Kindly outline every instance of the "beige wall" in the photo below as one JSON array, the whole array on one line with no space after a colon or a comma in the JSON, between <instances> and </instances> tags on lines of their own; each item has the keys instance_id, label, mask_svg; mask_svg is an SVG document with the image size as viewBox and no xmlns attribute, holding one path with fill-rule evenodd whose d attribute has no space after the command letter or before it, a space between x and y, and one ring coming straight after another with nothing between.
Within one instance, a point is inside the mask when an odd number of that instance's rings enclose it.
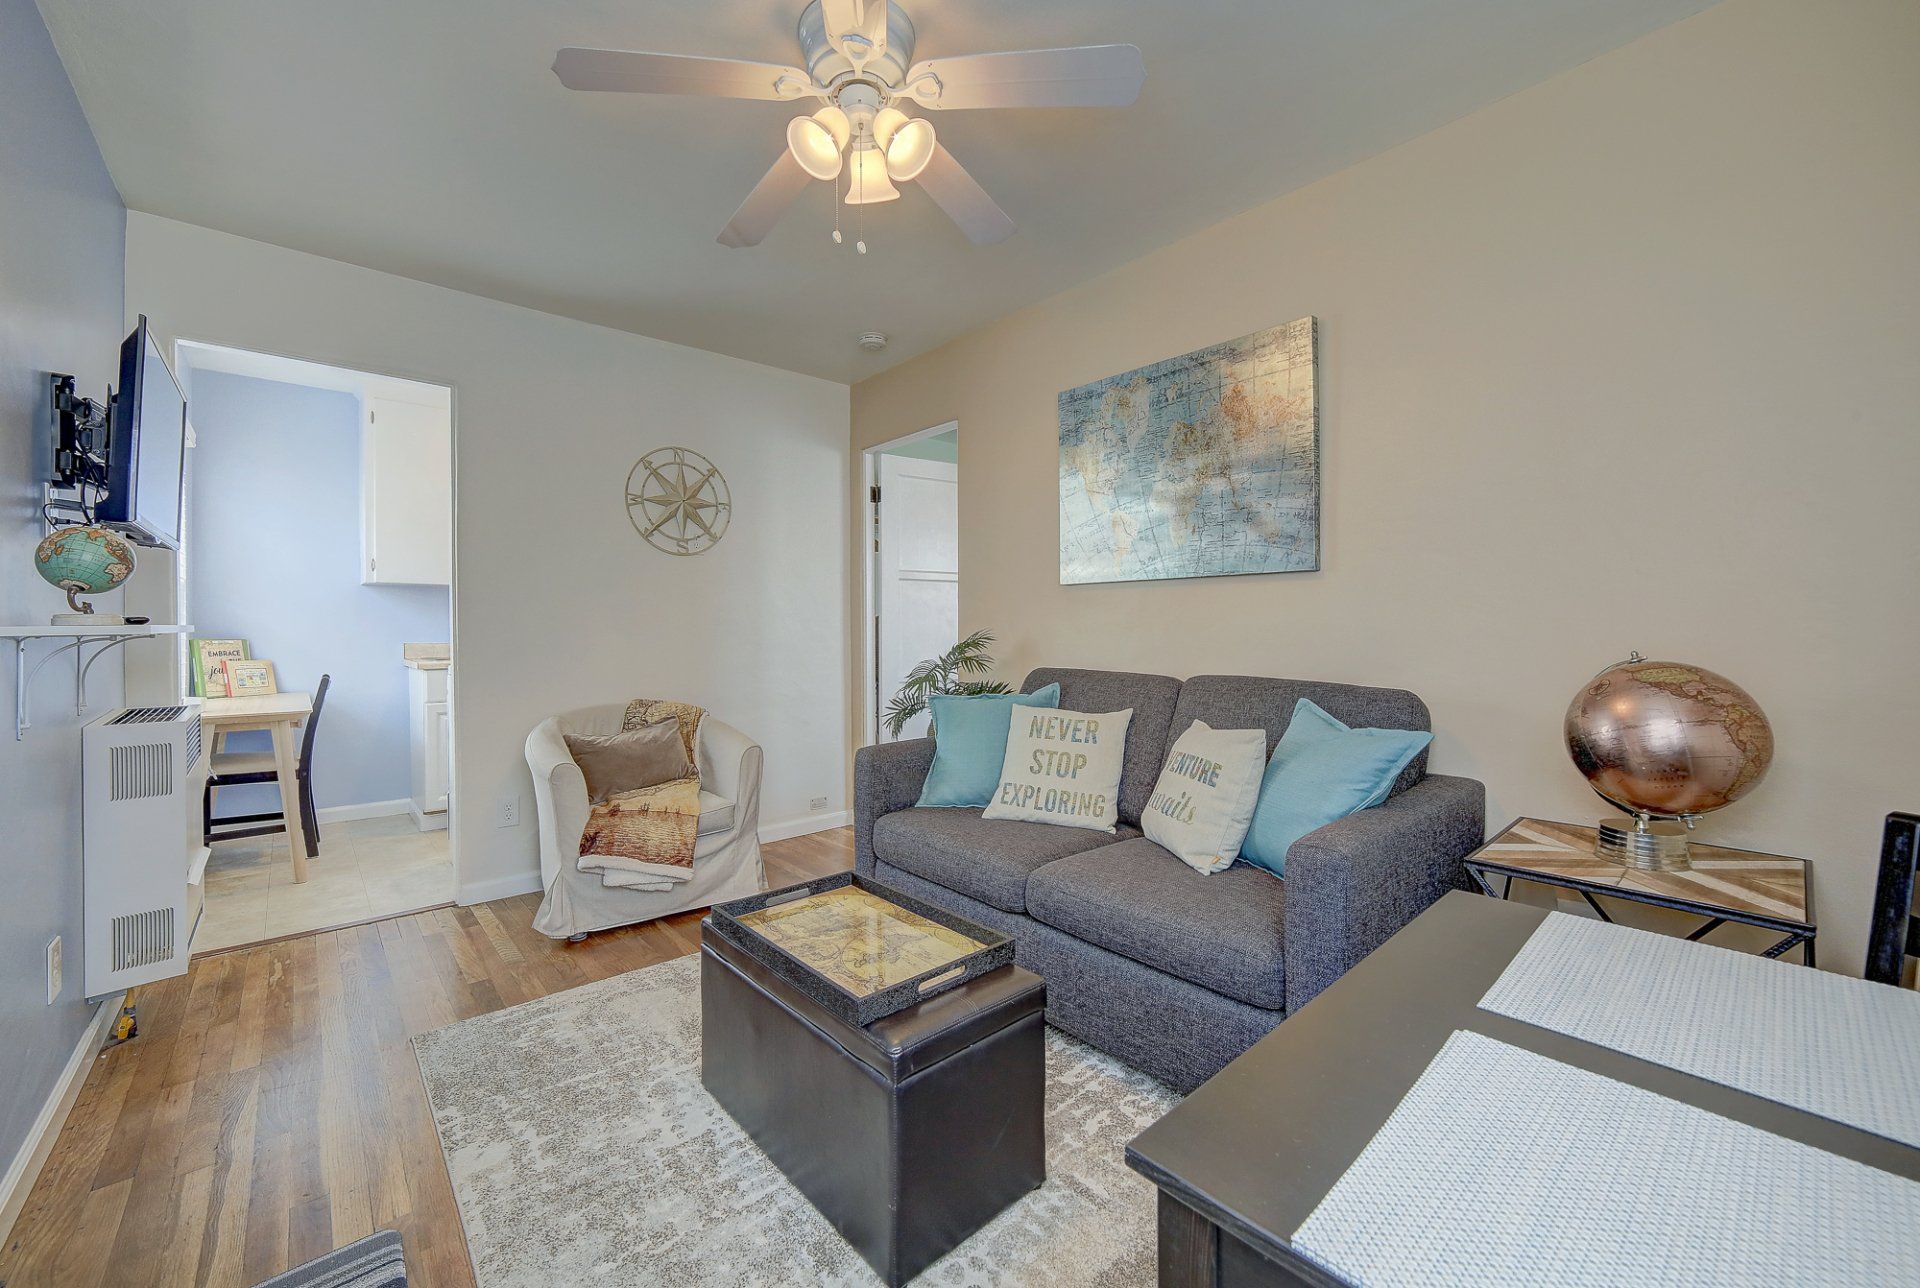
<instances>
[{"instance_id":1,"label":"beige wall","mask_svg":"<svg viewBox=\"0 0 1920 1288\"><path fill-rule=\"evenodd\" d=\"M539 888L537 831L523 741L538 721L567 708L654 695L696 701L765 747L761 829L790 834L838 821L846 797L842 690L812 677L844 672L845 515L837 494L847 469L846 386L530 310L136 212L127 219L126 301L129 312L146 312L166 340L194 339L450 385L455 393L455 521L452 841L463 903ZM720 465L729 483L735 512L724 540L700 557L670 557L641 542L624 511L624 480L639 455L667 444L694 448ZM503 796L519 797L519 826L495 826Z\"/></svg>"},{"instance_id":2,"label":"beige wall","mask_svg":"<svg viewBox=\"0 0 1920 1288\"><path fill-rule=\"evenodd\" d=\"M1632 649L1720 669L1750 688L1771 715L1780 750L1756 793L1702 825L1706 839L1814 858L1824 965L1859 971L1881 815L1920 806L1920 506L1920 7L1907 0L1731 0L1288 197L1242 214L854 387L855 450L953 418L962 426L962 628L995 627L1008 679L1039 663L1296 676L1410 687L1433 708L1436 769L1485 780L1493 825L1525 812L1589 822L1601 809L1567 761L1559 720L1582 680ZM1323 541L1320 573L1095 586L1059 585L1055 396L1061 389L1312 313L1321 322ZM862 504L850 494L852 591L858 597Z\"/></svg>"}]
</instances>

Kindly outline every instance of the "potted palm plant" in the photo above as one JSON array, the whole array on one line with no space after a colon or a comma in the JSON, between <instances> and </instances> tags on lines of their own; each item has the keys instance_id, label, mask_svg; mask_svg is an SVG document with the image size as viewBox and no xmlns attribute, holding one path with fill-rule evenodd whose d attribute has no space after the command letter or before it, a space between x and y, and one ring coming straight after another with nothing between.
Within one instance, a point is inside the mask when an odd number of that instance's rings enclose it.
<instances>
[{"instance_id":1,"label":"potted palm plant","mask_svg":"<svg viewBox=\"0 0 1920 1288\"><path fill-rule=\"evenodd\" d=\"M928 699L933 696L954 695L972 696L1011 693L1011 689L1004 683L974 678L991 672L995 664L988 650L996 637L991 631L981 630L968 635L938 657L925 660L914 667L887 707L884 722L890 736L898 737L909 721L928 709Z\"/></svg>"}]
</instances>

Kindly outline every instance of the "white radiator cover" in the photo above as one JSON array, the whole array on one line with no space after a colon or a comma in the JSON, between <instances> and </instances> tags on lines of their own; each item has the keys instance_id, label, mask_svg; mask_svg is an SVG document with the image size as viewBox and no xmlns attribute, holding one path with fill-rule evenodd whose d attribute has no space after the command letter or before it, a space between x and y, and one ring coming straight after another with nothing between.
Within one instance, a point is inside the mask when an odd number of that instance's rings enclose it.
<instances>
[{"instance_id":1,"label":"white radiator cover","mask_svg":"<svg viewBox=\"0 0 1920 1288\"><path fill-rule=\"evenodd\" d=\"M116 709L83 727L83 851L86 996L95 997L185 972L202 903L202 879L208 851L203 842L202 801L209 766L196 704Z\"/></svg>"}]
</instances>

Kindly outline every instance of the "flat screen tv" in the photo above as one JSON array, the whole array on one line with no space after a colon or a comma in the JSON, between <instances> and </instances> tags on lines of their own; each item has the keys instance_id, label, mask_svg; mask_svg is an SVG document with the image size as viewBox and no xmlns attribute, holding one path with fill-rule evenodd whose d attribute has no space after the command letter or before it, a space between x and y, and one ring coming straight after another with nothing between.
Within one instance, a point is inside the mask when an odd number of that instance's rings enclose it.
<instances>
[{"instance_id":1,"label":"flat screen tv","mask_svg":"<svg viewBox=\"0 0 1920 1288\"><path fill-rule=\"evenodd\" d=\"M121 347L119 385L112 403L108 446L107 495L95 505L94 521L123 532L137 544L177 549L181 532L186 421L186 399L150 332L145 315Z\"/></svg>"}]
</instances>

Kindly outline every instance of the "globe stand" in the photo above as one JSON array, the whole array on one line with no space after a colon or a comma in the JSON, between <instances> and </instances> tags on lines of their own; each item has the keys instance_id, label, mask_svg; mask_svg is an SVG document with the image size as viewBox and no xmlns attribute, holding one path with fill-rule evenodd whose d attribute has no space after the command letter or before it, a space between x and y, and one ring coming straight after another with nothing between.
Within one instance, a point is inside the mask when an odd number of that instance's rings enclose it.
<instances>
[{"instance_id":1,"label":"globe stand","mask_svg":"<svg viewBox=\"0 0 1920 1288\"><path fill-rule=\"evenodd\" d=\"M55 626L123 626L127 624L124 616L96 613L90 604L81 602L77 597L78 593L89 588L71 582L62 582L60 588L66 592L71 612L53 614L51 624Z\"/></svg>"},{"instance_id":2,"label":"globe stand","mask_svg":"<svg viewBox=\"0 0 1920 1288\"><path fill-rule=\"evenodd\" d=\"M1613 862L1647 871L1687 871L1690 867L1688 852L1688 828L1679 822L1642 816L1604 818L1598 822L1596 852L1598 856Z\"/></svg>"}]
</instances>

